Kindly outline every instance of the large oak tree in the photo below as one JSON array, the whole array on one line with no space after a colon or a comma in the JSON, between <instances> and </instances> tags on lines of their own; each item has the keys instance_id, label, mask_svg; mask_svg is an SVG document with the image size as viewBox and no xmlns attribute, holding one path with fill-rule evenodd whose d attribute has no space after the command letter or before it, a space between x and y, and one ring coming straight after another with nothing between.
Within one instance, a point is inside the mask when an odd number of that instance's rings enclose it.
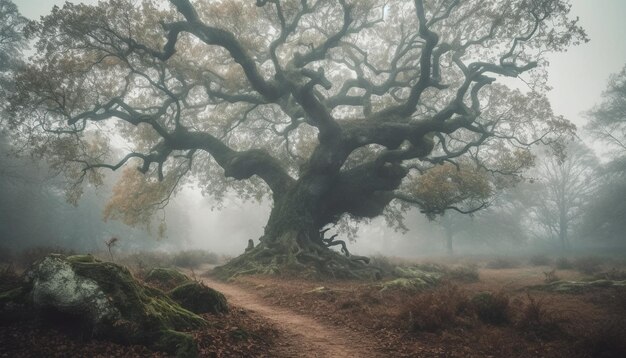
<instances>
[{"instance_id":1,"label":"large oak tree","mask_svg":"<svg viewBox=\"0 0 626 358\"><path fill-rule=\"evenodd\" d=\"M65 4L30 28L29 34L37 39L37 53L19 79L19 89L12 100L13 128L35 153L42 154L73 180L68 190L70 200L78 197L81 181L101 182L102 170L126 168L106 214L132 223L146 221L182 183L194 181L218 201L228 189L247 197L269 194L274 204L260 244L224 267L224 272L272 272L289 268L339 276L366 276L374 273L359 256L341 255L328 248L337 242L319 232L344 217L369 218L381 215L399 197L418 204L434 215L456 205L433 205L422 200L431 196L411 196L417 177L442 163L469 163L489 174L511 174L528 162L528 144L552 140L556 133L572 128L565 120L553 114L545 97L545 54L587 39L576 20L568 17L570 7L565 0L467 0L397 1L305 0L205 1L172 0L168 3L147 0L139 4L123 0L111 0L95 6ZM498 78L521 78L522 91L495 84Z\"/></svg>"}]
</instances>

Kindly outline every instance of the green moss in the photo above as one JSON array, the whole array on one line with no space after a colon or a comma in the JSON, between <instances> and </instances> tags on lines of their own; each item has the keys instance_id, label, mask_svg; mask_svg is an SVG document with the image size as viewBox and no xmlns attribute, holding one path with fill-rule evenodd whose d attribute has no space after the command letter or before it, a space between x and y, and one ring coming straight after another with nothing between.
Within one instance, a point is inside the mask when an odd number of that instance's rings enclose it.
<instances>
[{"instance_id":1,"label":"green moss","mask_svg":"<svg viewBox=\"0 0 626 358\"><path fill-rule=\"evenodd\" d=\"M144 281L155 284L162 288L169 289L173 288L191 280L188 276L174 269L168 268L155 268L150 270L146 276Z\"/></svg>"},{"instance_id":2,"label":"green moss","mask_svg":"<svg viewBox=\"0 0 626 358\"><path fill-rule=\"evenodd\" d=\"M196 282L189 282L175 288L169 292L169 296L184 308L196 313L223 313L228 312L228 307L226 299L223 294L211 288Z\"/></svg>"},{"instance_id":3,"label":"green moss","mask_svg":"<svg viewBox=\"0 0 626 358\"><path fill-rule=\"evenodd\" d=\"M90 254L86 254L88 255L75 255L69 256L65 259L70 262L75 263L86 263L101 262L98 260L96 260L94 256Z\"/></svg>"},{"instance_id":4,"label":"green moss","mask_svg":"<svg viewBox=\"0 0 626 358\"><path fill-rule=\"evenodd\" d=\"M437 284L441 277L444 275L443 272L432 271L428 271L428 272L417 267L403 267L397 266L394 270L393 274L399 277L413 280L413 279L422 281L427 284L432 285Z\"/></svg>"},{"instance_id":5,"label":"green moss","mask_svg":"<svg viewBox=\"0 0 626 358\"><path fill-rule=\"evenodd\" d=\"M400 278L385 282L380 285L381 291L384 291L392 289L413 290L419 290L427 288L431 286L430 284L419 278Z\"/></svg>"},{"instance_id":6,"label":"green moss","mask_svg":"<svg viewBox=\"0 0 626 358\"><path fill-rule=\"evenodd\" d=\"M599 288L614 287L626 287L626 280L622 281L604 280L597 280L593 281L556 281L545 285L535 286L531 287L536 289L559 292L572 293L577 293Z\"/></svg>"},{"instance_id":7,"label":"green moss","mask_svg":"<svg viewBox=\"0 0 626 358\"><path fill-rule=\"evenodd\" d=\"M126 268L112 263L104 262L85 263L81 262L75 262L71 264L77 274L96 281L109 298L120 311L123 317L135 322L141 322L156 328L192 329L203 326L205 321L198 316L182 308L160 290L145 286L136 280Z\"/></svg>"}]
</instances>

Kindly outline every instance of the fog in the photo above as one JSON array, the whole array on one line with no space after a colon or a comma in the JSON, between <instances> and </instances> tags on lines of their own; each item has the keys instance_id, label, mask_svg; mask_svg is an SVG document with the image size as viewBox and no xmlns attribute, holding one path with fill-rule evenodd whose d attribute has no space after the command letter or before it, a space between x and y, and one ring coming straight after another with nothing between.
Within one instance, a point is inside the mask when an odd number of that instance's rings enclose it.
<instances>
[{"instance_id":1,"label":"fog","mask_svg":"<svg viewBox=\"0 0 626 358\"><path fill-rule=\"evenodd\" d=\"M230 193L218 208L210 197L203 196L199 190L187 188L181 191L162 214L168 226L164 238L158 238L154 228L130 227L114 220L102 222L102 211L111 191L115 175L111 175L103 189L89 188L75 207L64 202L62 179L53 178L43 163L4 156L1 164L4 169L0 174L2 192L0 225L3 246L18 249L35 246L62 246L82 251L104 250L104 240L111 237L120 237L119 251L148 250L173 250L198 248L232 256L242 253L250 238L257 241L262 235L272 205L269 199L262 202L244 201ZM520 203L528 193L513 192L499 194L501 202L493 204L491 208L467 218L458 218L458 214L450 213L431 221L413 207L405 216L406 231L387 225L383 216L367 222L357 222L358 230L353 240L348 240L351 251L364 255L388 255L402 257L443 256L449 253L446 242L446 233L441 221L449 220L462 222L454 235L454 255L496 255L559 249L559 243L550 238L551 233L541 232L532 204ZM620 17L626 10L623 0L605 1L599 4L584 0L573 1L573 11L590 35L591 42L552 57L548 73L552 90L549 96L556 113L562 114L582 128L587 120L582 114L601 101L601 95L610 74L618 72L626 60L626 47L623 38L626 34L626 26ZM572 248L593 248L625 244L614 237L600 242L581 229L571 234ZM63 1L15 1L22 13L31 19L46 13L51 6ZM519 205L508 218L509 225L487 233L484 227L495 227L505 219L496 216L510 209L511 205ZM586 140L586 145L600 151L604 148L603 142L591 141L584 130L578 134ZM339 238L347 240L349 236L339 231ZM541 186L528 189L540 193ZM608 161L603 156L598 162ZM525 229L523 234L514 230ZM577 211L586 211L577 207Z\"/></svg>"},{"instance_id":2,"label":"fog","mask_svg":"<svg viewBox=\"0 0 626 358\"><path fill-rule=\"evenodd\" d=\"M245 201L230 192L219 206L212 198L201 195L200 190L187 187L177 194L149 228L142 225L131 227L116 220L103 221L102 213L118 175L112 172L101 188L88 187L76 206L67 203L64 198L63 179L53 176L44 163L24 158L15 158L5 153L2 158L1 186L2 198L0 202L2 246L14 251L36 246L59 247L84 252L103 252L106 248L104 241L114 236L120 239L116 251L122 253L149 251L172 251L201 249L233 257L241 254L251 238L257 245L270 213L271 201ZM550 178L542 178L542 165L549 165L550 156L537 149L538 165L526 175L535 179L533 183L525 182L496 196L490 207L470 216L450 211L432 221L414 207L404 214L405 229L390 227L383 216L367 221L351 222L357 229L353 236L335 226L329 233L338 233L338 238L347 241L351 252L369 256L382 255L407 258L416 257L446 257L450 255L447 245L447 229L452 228L454 256L530 255L534 253L547 253L560 254L560 244L551 232L543 231L541 218L551 215L537 207L538 198L546 199L545 188ZM612 203L617 216L616 222L605 221L600 225L617 227L617 232L603 237L595 237L597 230L596 218L584 216L593 208L597 212L599 203L586 198L585 206L578 209L580 217L569 230L571 234L571 250L578 254L611 252L618 255L624 254L624 241L619 214L624 207ZM592 157L588 177L577 174L587 188L591 186L593 176L601 176L603 167ZM599 192L619 190L622 181L604 183ZM160 238L155 227L163 217L168 228Z\"/></svg>"}]
</instances>

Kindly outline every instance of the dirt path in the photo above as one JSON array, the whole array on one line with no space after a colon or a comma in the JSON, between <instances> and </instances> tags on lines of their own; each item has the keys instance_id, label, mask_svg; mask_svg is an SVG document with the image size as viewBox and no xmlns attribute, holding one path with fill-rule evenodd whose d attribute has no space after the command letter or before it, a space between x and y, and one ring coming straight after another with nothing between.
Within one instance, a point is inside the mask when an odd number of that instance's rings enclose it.
<instances>
[{"instance_id":1,"label":"dirt path","mask_svg":"<svg viewBox=\"0 0 626 358\"><path fill-rule=\"evenodd\" d=\"M276 348L281 357L377 357L376 353L371 345L371 341L355 332L345 329L329 326L290 310L265 304L260 296L243 288L230 284L218 281L208 277L203 277L202 281L209 286L225 294L229 302L234 305L252 311L265 318L279 328L281 335Z\"/></svg>"}]
</instances>

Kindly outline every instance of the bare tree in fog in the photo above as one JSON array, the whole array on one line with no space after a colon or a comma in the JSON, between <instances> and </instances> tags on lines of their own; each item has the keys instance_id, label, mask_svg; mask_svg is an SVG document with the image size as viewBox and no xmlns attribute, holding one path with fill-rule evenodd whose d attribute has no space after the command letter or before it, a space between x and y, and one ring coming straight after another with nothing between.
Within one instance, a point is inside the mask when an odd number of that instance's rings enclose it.
<instances>
[{"instance_id":1,"label":"bare tree in fog","mask_svg":"<svg viewBox=\"0 0 626 358\"><path fill-rule=\"evenodd\" d=\"M626 230L626 203L624 199L626 195L626 65L620 72L611 76L607 88L603 94L603 101L592 109L589 113L589 123L587 128L595 138L613 150L611 154L612 161L606 164L599 173L601 185L598 191L591 201L586 213L584 220L583 232L591 238L602 242L622 245L626 244L624 234Z\"/></svg>"},{"instance_id":2,"label":"bare tree in fog","mask_svg":"<svg viewBox=\"0 0 626 358\"><path fill-rule=\"evenodd\" d=\"M587 128L596 138L616 150L614 154L618 157L626 156L626 65L620 72L611 76L607 88L603 94L603 102L594 107L589 113L589 121Z\"/></svg>"},{"instance_id":3,"label":"bare tree in fog","mask_svg":"<svg viewBox=\"0 0 626 358\"><path fill-rule=\"evenodd\" d=\"M137 7L130 1L116 0L93 6L65 4L33 26L31 34L37 38L37 55L19 78L19 92L12 98L13 122L34 152L44 155L75 184L68 187L71 199L78 199L82 181L100 184L103 169L123 169L123 174L106 214L133 224L147 221L183 183L200 182L205 192L220 200L228 188L247 198L270 195L274 206L260 244L223 267L224 272L274 272L288 268L341 276L368 276L374 272L360 261L332 251L319 231L343 218L374 218L392 207L392 215L403 212L394 199L407 197L404 184L444 163L471 162L490 173L507 172L534 141L548 142L573 127L566 120L553 114L545 95L544 55L587 39L582 29L568 15L570 6L563 0L481 1L308 1L204 2L171 0L169 7L158 1L146 1ZM531 90L526 93L494 84L498 77L522 77ZM439 214L450 207L419 203L428 214ZM123 158L112 158L112 145L129 149Z\"/></svg>"},{"instance_id":4,"label":"bare tree in fog","mask_svg":"<svg viewBox=\"0 0 626 358\"><path fill-rule=\"evenodd\" d=\"M578 224L583 216L585 207L597 188L597 171L599 160L590 149L580 142L570 142L563 155L546 155L537 166L536 173L537 178L535 204L533 208L533 218L540 226L542 230L540 235L557 240L562 250L567 250L570 246L570 237L574 225Z\"/></svg>"}]
</instances>

